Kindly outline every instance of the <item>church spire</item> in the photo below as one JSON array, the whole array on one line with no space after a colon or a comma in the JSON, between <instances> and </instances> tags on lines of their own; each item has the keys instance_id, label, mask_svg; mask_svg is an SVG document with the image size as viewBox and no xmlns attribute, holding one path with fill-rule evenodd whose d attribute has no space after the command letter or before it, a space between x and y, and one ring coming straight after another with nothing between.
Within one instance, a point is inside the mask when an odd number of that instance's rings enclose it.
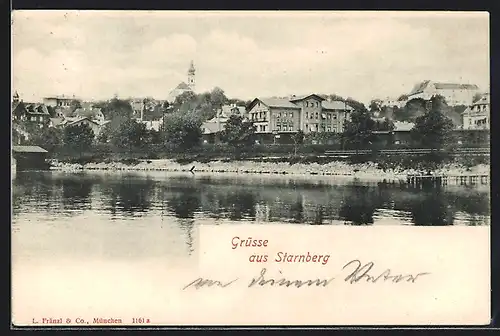
<instances>
[{"instance_id":1,"label":"church spire","mask_svg":"<svg viewBox=\"0 0 500 336\"><path fill-rule=\"evenodd\" d=\"M188 84L189 88L193 91L195 90L195 70L194 63L195 62L191 61L190 66L188 70Z\"/></svg>"}]
</instances>

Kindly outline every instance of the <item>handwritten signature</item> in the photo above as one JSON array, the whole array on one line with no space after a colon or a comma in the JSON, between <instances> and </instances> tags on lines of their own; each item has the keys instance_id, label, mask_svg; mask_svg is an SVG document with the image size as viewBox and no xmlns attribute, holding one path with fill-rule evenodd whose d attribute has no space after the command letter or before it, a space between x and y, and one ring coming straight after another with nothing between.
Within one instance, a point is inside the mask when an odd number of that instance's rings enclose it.
<instances>
[{"instance_id":1,"label":"handwritten signature","mask_svg":"<svg viewBox=\"0 0 500 336\"><path fill-rule=\"evenodd\" d=\"M354 259L345 264L342 268L342 272L348 272L347 277L345 274L341 276L342 280L347 283L352 284L363 282L367 283L388 282L394 283L405 282L414 283L425 275L429 275L429 272L422 272L414 274L403 274L394 272L390 269L386 269L381 273L372 271L375 265L373 261L363 264L360 260ZM247 286L252 287L275 286L300 288L304 286L308 286L327 287L336 277L325 278L323 279L290 280L284 277L278 278L267 277L267 268L262 268L259 275L251 279ZM200 277L184 286L183 290L191 287L197 289L214 286L216 287L225 288L235 283L239 278L226 282L215 280L205 279Z\"/></svg>"}]
</instances>

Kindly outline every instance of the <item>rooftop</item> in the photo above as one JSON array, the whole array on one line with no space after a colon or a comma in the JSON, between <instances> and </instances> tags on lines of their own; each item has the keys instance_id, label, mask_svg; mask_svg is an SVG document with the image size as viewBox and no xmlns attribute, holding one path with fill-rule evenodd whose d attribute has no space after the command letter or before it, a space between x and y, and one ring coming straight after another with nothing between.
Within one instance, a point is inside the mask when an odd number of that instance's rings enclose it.
<instances>
[{"instance_id":1,"label":"rooftop","mask_svg":"<svg viewBox=\"0 0 500 336\"><path fill-rule=\"evenodd\" d=\"M13 152L22 153L47 153L48 151L38 146L13 146L12 149Z\"/></svg>"},{"instance_id":2,"label":"rooftop","mask_svg":"<svg viewBox=\"0 0 500 336\"><path fill-rule=\"evenodd\" d=\"M299 109L301 108L291 102L287 99L281 98L257 98L268 107L287 108Z\"/></svg>"},{"instance_id":3,"label":"rooftop","mask_svg":"<svg viewBox=\"0 0 500 336\"><path fill-rule=\"evenodd\" d=\"M353 109L351 106L346 103L342 101L323 101L322 104L323 108L327 109L338 110L348 110L352 111Z\"/></svg>"}]
</instances>

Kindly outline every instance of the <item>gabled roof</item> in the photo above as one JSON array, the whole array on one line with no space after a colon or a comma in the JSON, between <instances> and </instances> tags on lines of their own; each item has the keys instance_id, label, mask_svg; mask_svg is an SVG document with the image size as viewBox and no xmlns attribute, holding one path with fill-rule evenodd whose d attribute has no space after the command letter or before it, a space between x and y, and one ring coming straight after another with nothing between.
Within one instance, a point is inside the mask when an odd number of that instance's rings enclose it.
<instances>
[{"instance_id":1,"label":"gabled roof","mask_svg":"<svg viewBox=\"0 0 500 336\"><path fill-rule=\"evenodd\" d=\"M84 109L86 108L79 108L74 111L74 115L82 117L87 117L91 119L94 118L96 118L99 113L102 113L100 108Z\"/></svg>"},{"instance_id":2,"label":"gabled roof","mask_svg":"<svg viewBox=\"0 0 500 336\"><path fill-rule=\"evenodd\" d=\"M70 107L59 107L59 106L54 108L56 113L61 114L66 117L70 117L74 115L74 112L72 108Z\"/></svg>"},{"instance_id":3,"label":"gabled roof","mask_svg":"<svg viewBox=\"0 0 500 336\"><path fill-rule=\"evenodd\" d=\"M44 104L34 103L23 103L28 114L41 115L46 115L50 116L50 114L47 108Z\"/></svg>"},{"instance_id":4,"label":"gabled roof","mask_svg":"<svg viewBox=\"0 0 500 336\"><path fill-rule=\"evenodd\" d=\"M179 83L175 89L178 90L190 90L190 87L184 82L180 82L182 83Z\"/></svg>"},{"instance_id":5,"label":"gabled roof","mask_svg":"<svg viewBox=\"0 0 500 336\"><path fill-rule=\"evenodd\" d=\"M206 122L202 124L203 132L205 134L211 134L219 132L223 130L224 126L222 125L224 121L221 120L221 123L214 122L212 118L212 120Z\"/></svg>"},{"instance_id":6,"label":"gabled roof","mask_svg":"<svg viewBox=\"0 0 500 336\"><path fill-rule=\"evenodd\" d=\"M479 105L490 104L490 94L488 93L486 94L484 94L479 100L472 104L472 106Z\"/></svg>"},{"instance_id":7,"label":"gabled roof","mask_svg":"<svg viewBox=\"0 0 500 336\"><path fill-rule=\"evenodd\" d=\"M12 149L13 152L22 153L47 153L48 151L38 146L13 146Z\"/></svg>"},{"instance_id":8,"label":"gabled roof","mask_svg":"<svg viewBox=\"0 0 500 336\"><path fill-rule=\"evenodd\" d=\"M348 104L342 101L323 101L322 104L323 108L330 110L344 110L353 111L354 109Z\"/></svg>"},{"instance_id":9,"label":"gabled roof","mask_svg":"<svg viewBox=\"0 0 500 336\"><path fill-rule=\"evenodd\" d=\"M87 117L77 117L76 119L70 120L66 119L66 123L60 123L65 125L70 126L83 121L86 120L87 120L97 125L101 125L99 123L95 121L90 119Z\"/></svg>"},{"instance_id":10,"label":"gabled roof","mask_svg":"<svg viewBox=\"0 0 500 336\"><path fill-rule=\"evenodd\" d=\"M252 102L249 107L251 109L257 101L261 102L265 105L269 107L279 108L300 109L300 107L291 102L287 99L281 98L255 98Z\"/></svg>"},{"instance_id":11,"label":"gabled roof","mask_svg":"<svg viewBox=\"0 0 500 336\"><path fill-rule=\"evenodd\" d=\"M408 96L416 94L423 92L428 85L429 85L430 81L431 80L423 80L425 81L416 84L408 95Z\"/></svg>"},{"instance_id":12,"label":"gabled roof","mask_svg":"<svg viewBox=\"0 0 500 336\"><path fill-rule=\"evenodd\" d=\"M310 97L313 97L322 101L325 100L325 99L320 96L316 94L307 94L309 95L293 96L292 96L290 100L291 102L300 101Z\"/></svg>"}]
</instances>

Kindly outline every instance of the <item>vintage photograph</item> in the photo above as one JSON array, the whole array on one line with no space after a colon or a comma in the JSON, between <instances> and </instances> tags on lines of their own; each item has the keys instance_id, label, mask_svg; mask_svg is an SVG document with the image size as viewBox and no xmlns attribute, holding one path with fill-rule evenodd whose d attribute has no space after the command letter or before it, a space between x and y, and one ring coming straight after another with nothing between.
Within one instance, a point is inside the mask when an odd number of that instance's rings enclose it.
<instances>
[{"instance_id":1,"label":"vintage photograph","mask_svg":"<svg viewBox=\"0 0 500 336\"><path fill-rule=\"evenodd\" d=\"M12 11L11 193L12 205L12 320L15 325L138 325L167 323L147 308L162 295L161 278L199 258L199 225L235 225L239 224L301 226L399 227L467 227L490 226L490 120L489 17L487 12L323 12L62 11ZM242 234L235 244L239 247L251 247L252 238ZM130 305L136 314L129 318L113 309Z\"/></svg>"}]
</instances>

